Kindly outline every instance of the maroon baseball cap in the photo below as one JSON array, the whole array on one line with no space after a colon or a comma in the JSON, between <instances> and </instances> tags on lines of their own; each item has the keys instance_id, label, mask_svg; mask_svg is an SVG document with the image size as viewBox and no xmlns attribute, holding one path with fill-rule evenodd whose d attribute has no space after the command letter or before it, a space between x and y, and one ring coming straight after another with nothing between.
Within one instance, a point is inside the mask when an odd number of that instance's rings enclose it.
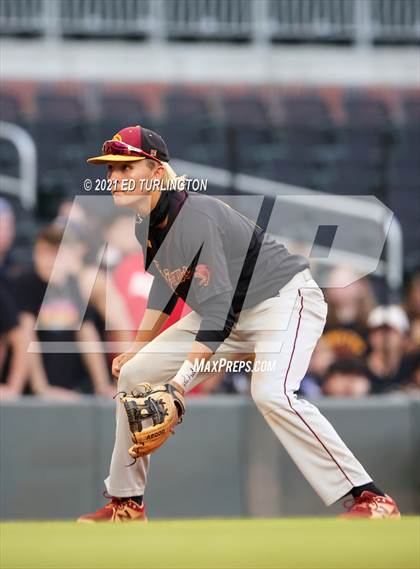
<instances>
[{"instance_id":1,"label":"maroon baseball cap","mask_svg":"<svg viewBox=\"0 0 420 569\"><path fill-rule=\"evenodd\" d=\"M112 139L105 141L102 148L102 155L90 158L86 162L96 164L102 164L110 162L132 162L142 160L148 158L160 162L169 162L169 153L165 142L161 136L149 129L137 125L124 128L114 135Z\"/></svg>"}]
</instances>

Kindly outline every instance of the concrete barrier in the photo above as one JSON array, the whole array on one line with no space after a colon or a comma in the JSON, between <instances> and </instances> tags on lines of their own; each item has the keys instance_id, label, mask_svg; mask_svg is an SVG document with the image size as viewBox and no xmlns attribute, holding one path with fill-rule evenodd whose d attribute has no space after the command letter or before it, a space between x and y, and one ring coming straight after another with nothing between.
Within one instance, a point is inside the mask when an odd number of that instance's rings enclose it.
<instances>
[{"instance_id":1,"label":"concrete barrier","mask_svg":"<svg viewBox=\"0 0 420 569\"><path fill-rule=\"evenodd\" d=\"M327 510L295 466L250 400L240 396L214 396L189 400L185 421L178 427L177 435L153 456L149 483L146 496L150 517L269 516L300 515L330 515L342 510L338 504ZM0 406L0 518L5 519L71 519L102 504L103 479L106 475L113 445L115 417L113 403L87 396L78 404L51 404L29 397ZM420 399L400 395L356 400L319 399L314 402L330 420L379 485L394 496L405 513L420 513Z\"/></svg>"}]
</instances>

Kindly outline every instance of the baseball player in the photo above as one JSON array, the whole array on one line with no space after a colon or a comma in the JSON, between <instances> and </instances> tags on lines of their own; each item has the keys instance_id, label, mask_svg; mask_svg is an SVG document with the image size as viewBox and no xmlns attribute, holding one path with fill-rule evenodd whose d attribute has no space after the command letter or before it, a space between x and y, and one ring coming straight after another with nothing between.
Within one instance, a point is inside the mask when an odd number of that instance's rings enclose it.
<instances>
[{"instance_id":1,"label":"baseball player","mask_svg":"<svg viewBox=\"0 0 420 569\"><path fill-rule=\"evenodd\" d=\"M144 429L145 439L140 439L142 414L159 424L170 417L169 432L177 421L172 420L176 408L178 421L184 410L183 394L209 376L198 370L198 362L245 358L247 354L255 354L255 361L273 363L268 373L262 364L252 373L251 392L253 400L269 425L308 481L327 506L349 494L354 497L345 516L373 518L400 517L395 501L379 489L328 421L315 406L295 396L308 365L314 348L323 331L327 309L322 292L312 277L307 259L289 253L283 245L237 211L211 196L184 191L164 191L179 180L170 165L167 145L158 134L140 125L123 129L103 145L102 155L88 159L89 163L107 165L115 206L132 208L136 213L136 236L144 251L145 269L154 276L147 307L132 348L113 360L113 373L118 379L119 392L134 396L117 402L115 445L105 486L110 500L102 509L78 518L83 522L146 521L143 499L151 451L159 445L147 447L148 443L163 435L164 427L153 433L153 425ZM179 296L194 310L159 335ZM153 400L148 396L156 385L163 398ZM135 181L132 191L124 191L125 180ZM127 467L131 456L137 459L131 467ZM136 397L143 402L138 406L132 404Z\"/></svg>"}]
</instances>

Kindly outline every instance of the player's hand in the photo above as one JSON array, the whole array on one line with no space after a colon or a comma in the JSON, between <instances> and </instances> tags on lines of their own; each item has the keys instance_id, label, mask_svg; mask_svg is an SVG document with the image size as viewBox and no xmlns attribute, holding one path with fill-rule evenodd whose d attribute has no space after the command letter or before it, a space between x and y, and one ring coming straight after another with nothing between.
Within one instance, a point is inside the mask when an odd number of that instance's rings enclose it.
<instances>
[{"instance_id":1,"label":"player's hand","mask_svg":"<svg viewBox=\"0 0 420 569\"><path fill-rule=\"evenodd\" d=\"M122 367L124 364L135 356L137 352L129 351L121 354L113 359L112 366L112 375L116 378L118 378Z\"/></svg>"}]
</instances>

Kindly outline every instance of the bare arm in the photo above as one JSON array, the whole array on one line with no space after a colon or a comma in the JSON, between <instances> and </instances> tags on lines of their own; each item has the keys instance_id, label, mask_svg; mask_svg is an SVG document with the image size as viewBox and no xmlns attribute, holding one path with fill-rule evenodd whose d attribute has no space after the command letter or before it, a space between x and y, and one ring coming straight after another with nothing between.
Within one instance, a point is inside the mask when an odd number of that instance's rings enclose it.
<instances>
[{"instance_id":1,"label":"bare arm","mask_svg":"<svg viewBox=\"0 0 420 569\"><path fill-rule=\"evenodd\" d=\"M20 315L20 323L25 342L26 359L29 372L30 383L33 391L36 395L42 395L48 388L48 380L44 368L41 355L39 352L26 352L31 342L37 342L37 336L34 329L36 320L32 314L24 313Z\"/></svg>"},{"instance_id":2,"label":"bare arm","mask_svg":"<svg viewBox=\"0 0 420 569\"><path fill-rule=\"evenodd\" d=\"M52 386L49 382L44 367L40 351L26 352L31 342L36 343L38 340L35 329L36 318L31 313L22 313L20 317L20 324L25 340L25 355L29 372L29 382L35 395L49 398L71 400L77 400L80 396L69 389Z\"/></svg>"},{"instance_id":3,"label":"bare arm","mask_svg":"<svg viewBox=\"0 0 420 569\"><path fill-rule=\"evenodd\" d=\"M10 347L11 351L11 356L9 372L6 382L10 391L17 395L21 394L28 376L27 377L28 370L26 354L27 347L25 335L21 327L17 326L6 334L6 341Z\"/></svg>"},{"instance_id":4,"label":"bare arm","mask_svg":"<svg viewBox=\"0 0 420 569\"><path fill-rule=\"evenodd\" d=\"M114 395L113 387L110 383L108 370L105 357L102 352L96 352L86 351L80 350L81 356L88 370L91 380L93 384L95 393L99 395L110 396ZM91 342L100 343L100 337L93 323L88 321L82 324L81 328L77 333L78 342Z\"/></svg>"},{"instance_id":5,"label":"bare arm","mask_svg":"<svg viewBox=\"0 0 420 569\"><path fill-rule=\"evenodd\" d=\"M82 271L78 280L81 292L84 298L91 303L106 323L109 330L116 337L116 341L127 343L127 346L132 342L132 329L130 317L124 300L110 277L108 279L104 271L86 267Z\"/></svg>"},{"instance_id":6,"label":"bare arm","mask_svg":"<svg viewBox=\"0 0 420 569\"><path fill-rule=\"evenodd\" d=\"M169 318L169 315L163 312L153 309L146 309L138 330L132 347L136 352L149 342L153 340L158 334L163 326Z\"/></svg>"}]
</instances>

